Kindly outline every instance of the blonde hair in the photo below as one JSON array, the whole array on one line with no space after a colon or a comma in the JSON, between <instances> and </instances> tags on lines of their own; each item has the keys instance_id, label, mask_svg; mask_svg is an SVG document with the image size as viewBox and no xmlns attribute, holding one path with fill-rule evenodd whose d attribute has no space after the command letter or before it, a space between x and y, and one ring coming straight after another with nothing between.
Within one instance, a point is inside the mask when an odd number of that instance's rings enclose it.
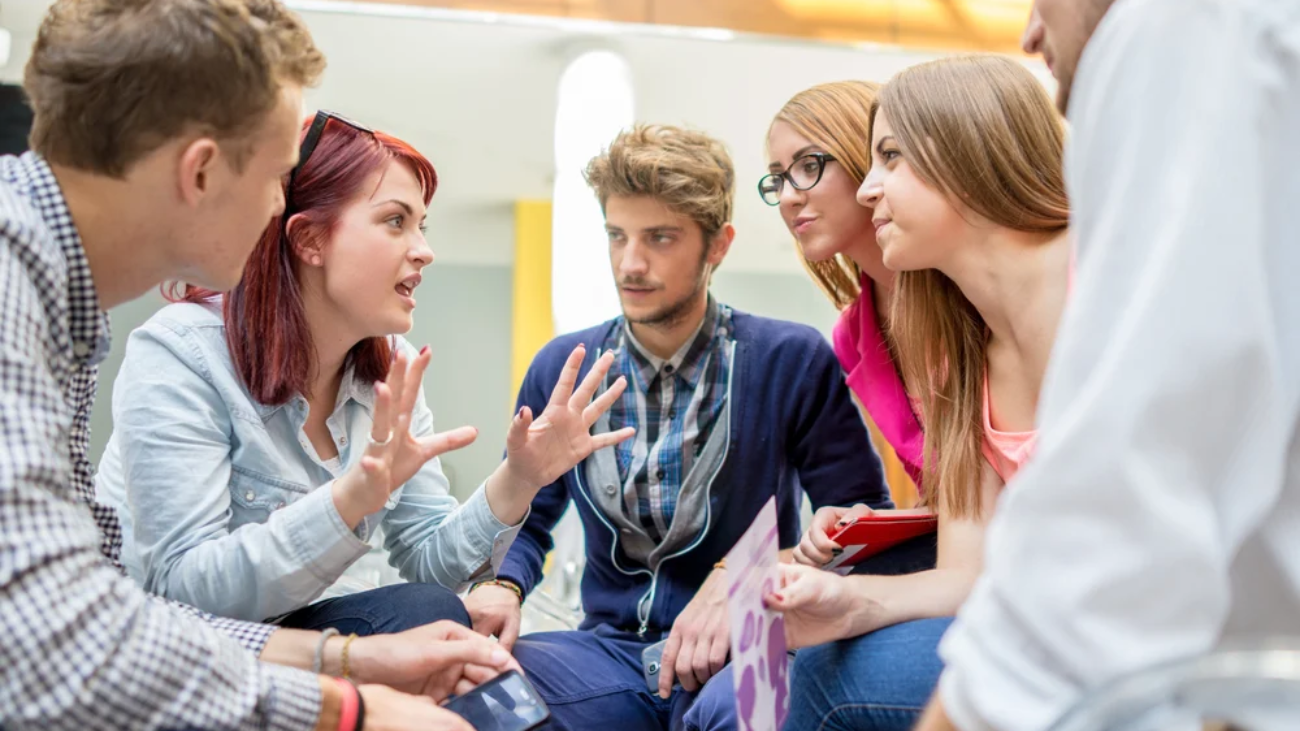
<instances>
[{"instance_id":1,"label":"blonde hair","mask_svg":"<svg viewBox=\"0 0 1300 731\"><path fill-rule=\"evenodd\" d=\"M589 162L584 174L586 181L595 191L603 209L610 197L650 196L662 202L675 212L689 217L701 227L706 244L732 219L735 175L731 158L722 142L702 133L667 125L638 125L619 134L606 150Z\"/></svg>"},{"instance_id":2,"label":"blonde hair","mask_svg":"<svg viewBox=\"0 0 1300 731\"><path fill-rule=\"evenodd\" d=\"M905 69L886 85L872 114L884 114L910 168L927 184L946 193L950 200L999 226L1023 232L1058 233L1068 226L1069 208L1063 173L1064 126L1044 88L1020 63L999 56L979 55L939 60ZM898 273L889 321L904 379L912 393L920 397L925 434L924 461L928 503L933 504L939 491L948 510L955 518L979 513L982 465L983 403L988 333L984 320L952 280L935 270Z\"/></svg>"},{"instance_id":3,"label":"blonde hair","mask_svg":"<svg viewBox=\"0 0 1300 731\"><path fill-rule=\"evenodd\" d=\"M772 126L779 122L790 125L795 131L833 156L858 186L862 184L871 166L870 131L871 112L880 90L880 85L872 82L849 80L818 85L798 93L787 102L773 119ZM814 280L837 308L842 310L856 302L861 293L859 266L848 257L838 254L826 261L810 261L797 246L802 262Z\"/></svg>"}]
</instances>

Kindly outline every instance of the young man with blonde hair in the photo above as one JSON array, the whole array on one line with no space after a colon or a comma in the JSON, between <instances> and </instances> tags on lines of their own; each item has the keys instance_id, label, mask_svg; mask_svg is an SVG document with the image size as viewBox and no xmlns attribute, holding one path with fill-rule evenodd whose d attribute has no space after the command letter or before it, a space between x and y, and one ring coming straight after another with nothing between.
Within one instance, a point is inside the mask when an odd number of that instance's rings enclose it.
<instances>
[{"instance_id":1,"label":"young man with blonde hair","mask_svg":"<svg viewBox=\"0 0 1300 731\"><path fill-rule=\"evenodd\" d=\"M729 650L724 557L771 497L777 498L781 548L792 549L800 537L799 513L804 490L815 505L889 504L880 464L829 344L811 327L748 315L720 303L709 294L709 280L732 246L733 166L720 142L702 134L667 126L639 126L620 135L585 171L605 213L611 263L624 315L588 330L555 338L535 359L521 388L518 406L545 407L545 385L557 377L565 355L579 344L587 346L586 370L607 349L618 355L609 377L626 376L629 389L595 428L600 432L635 426L637 435L618 447L595 454L541 493L495 581L476 586L466 601L477 630L497 635L514 653L552 709L552 728L586 730L617 722L619 730L735 727L735 701L729 673L721 675ZM585 621L579 631L534 634L516 641L522 601L541 578L543 559L552 546L551 531L571 500L585 525L587 563L582 588ZM643 672L641 650L666 639L657 690L649 688Z\"/></svg>"},{"instance_id":2,"label":"young man with blonde hair","mask_svg":"<svg viewBox=\"0 0 1300 731\"><path fill-rule=\"evenodd\" d=\"M434 704L453 690L493 675L510 660L481 637L436 625L347 645L317 633L217 618L149 596L120 571L122 533L114 512L94 502L88 443L98 364L110 350L106 310L170 279L222 290L235 285L265 225L283 209L283 180L298 160L303 87L316 81L325 64L304 25L276 0L57 0L49 10L33 49L24 84L35 113L30 154L0 158L0 627L1 633L0 726L9 729L92 731L109 729L468 730L469 724ZM361 687L322 675L321 671L353 678Z\"/></svg>"}]
</instances>

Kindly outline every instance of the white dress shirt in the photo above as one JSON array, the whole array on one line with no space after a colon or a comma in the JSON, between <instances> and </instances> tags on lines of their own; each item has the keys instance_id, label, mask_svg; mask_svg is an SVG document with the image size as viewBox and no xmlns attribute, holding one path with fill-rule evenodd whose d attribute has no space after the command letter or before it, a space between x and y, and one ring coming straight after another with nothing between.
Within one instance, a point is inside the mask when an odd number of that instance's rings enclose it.
<instances>
[{"instance_id":1,"label":"white dress shirt","mask_svg":"<svg viewBox=\"0 0 1300 731\"><path fill-rule=\"evenodd\" d=\"M1206 653L1226 640L1269 635L1300 635L1300 445L1296 431L1300 400L1300 0L1117 0L1081 58L1070 110L1073 136L1067 162L1079 251L1078 281L1059 333L1040 404L1038 454L1005 491L987 538L985 572L940 649L947 666L939 688L949 715L962 730L1042 730L1099 683L1159 662Z\"/></svg>"}]
</instances>

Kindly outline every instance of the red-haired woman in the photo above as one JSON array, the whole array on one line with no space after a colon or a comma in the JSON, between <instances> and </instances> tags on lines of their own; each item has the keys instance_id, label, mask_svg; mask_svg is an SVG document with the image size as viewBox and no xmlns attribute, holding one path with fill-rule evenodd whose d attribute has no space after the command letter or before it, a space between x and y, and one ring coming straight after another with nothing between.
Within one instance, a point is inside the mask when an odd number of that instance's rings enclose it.
<instances>
[{"instance_id":1,"label":"red-haired woman","mask_svg":"<svg viewBox=\"0 0 1300 731\"><path fill-rule=\"evenodd\" d=\"M596 450L629 437L631 432L591 436L589 427L623 389L623 382L591 400L611 361L607 355L579 386L575 378L583 353L573 353L544 414L518 413L509 428L506 460L462 506L452 496L436 455L469 444L477 433L468 427L437 434L419 383L431 356L427 347L418 352L398 334L409 331L422 269L434 259L423 232L425 214L438 182L432 165L408 144L331 114L319 113L304 129L300 162L285 185L285 213L271 222L236 288L226 295L190 288L131 335L114 392L114 431L96 479L99 498L118 507L124 530L123 560L130 574L148 590L219 615L306 629L335 628L347 635L395 632L441 619L469 620L452 590L492 575L512 541L536 492ZM363 591L348 569L369 551L381 552L407 582Z\"/></svg>"}]
</instances>

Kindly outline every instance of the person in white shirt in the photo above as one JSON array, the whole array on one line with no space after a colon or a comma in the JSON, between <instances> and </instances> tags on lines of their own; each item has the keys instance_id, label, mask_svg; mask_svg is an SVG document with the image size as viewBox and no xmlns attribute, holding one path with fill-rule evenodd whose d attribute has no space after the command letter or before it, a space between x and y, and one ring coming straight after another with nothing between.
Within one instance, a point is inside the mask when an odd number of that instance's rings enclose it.
<instances>
[{"instance_id":1,"label":"person in white shirt","mask_svg":"<svg viewBox=\"0 0 1300 731\"><path fill-rule=\"evenodd\" d=\"M947 667L922 730L1016 731L1045 728L1100 683L1162 662L1204 654L1230 638L1300 634L1300 301L1300 138L1300 2L1296 0L1037 0L1025 50L1042 53L1060 82L1059 102L1074 129L1067 164L1078 252L1077 283L1060 328L1040 403L1038 453L1004 495L987 537L983 575L940 648Z\"/></svg>"}]
</instances>

